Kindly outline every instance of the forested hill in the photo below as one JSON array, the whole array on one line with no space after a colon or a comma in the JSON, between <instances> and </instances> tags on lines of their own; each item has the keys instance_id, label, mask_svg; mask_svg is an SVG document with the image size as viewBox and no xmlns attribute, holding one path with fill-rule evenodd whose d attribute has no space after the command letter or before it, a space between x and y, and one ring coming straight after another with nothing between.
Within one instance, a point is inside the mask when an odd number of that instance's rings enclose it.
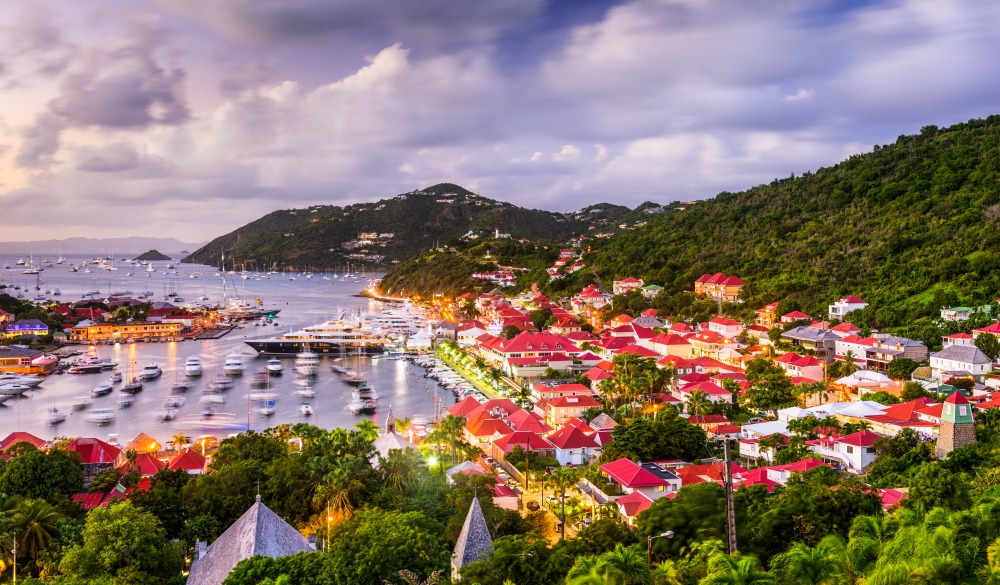
<instances>
[{"instance_id":1,"label":"forested hill","mask_svg":"<svg viewBox=\"0 0 1000 585\"><path fill-rule=\"evenodd\" d=\"M384 262L408 259L438 244L443 245L471 232L486 238L498 230L514 239L525 238L535 241L561 242L577 232L591 227L612 229L632 213L627 207L603 204L570 214L528 209L479 196L459 186L447 183L378 201L344 206L316 206L305 209L291 209L275 211L236 230L213 240L183 260L218 265L224 252L227 264L242 263L259 268L337 268L349 262L359 262L359 256L382 256ZM375 239L363 240L362 234L376 234Z\"/></svg>"},{"instance_id":2,"label":"forested hill","mask_svg":"<svg viewBox=\"0 0 1000 585\"><path fill-rule=\"evenodd\" d=\"M666 286L668 294L691 289L693 280L705 272L735 274L748 283L744 294L749 310L783 298L795 299L811 315L824 315L827 304L848 293L874 303L865 316L869 326L903 325L918 319L926 324L945 305L991 305L1000 293L1000 115L943 129L928 125L916 136L902 136L893 144L874 148L873 152L852 157L836 166L758 186L741 193L725 193L680 212L661 215L644 226L611 239L586 259L606 282L613 277L635 276Z\"/></svg>"}]
</instances>

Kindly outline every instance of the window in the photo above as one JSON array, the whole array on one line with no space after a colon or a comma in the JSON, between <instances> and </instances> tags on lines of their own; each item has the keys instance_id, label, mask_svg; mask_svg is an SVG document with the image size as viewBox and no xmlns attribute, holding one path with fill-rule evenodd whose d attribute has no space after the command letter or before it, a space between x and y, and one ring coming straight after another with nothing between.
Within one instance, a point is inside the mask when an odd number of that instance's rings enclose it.
<instances>
[{"instance_id":1,"label":"window","mask_svg":"<svg viewBox=\"0 0 1000 585\"><path fill-rule=\"evenodd\" d=\"M963 417L967 415L967 409L966 405L960 405L959 408L959 415Z\"/></svg>"},{"instance_id":2,"label":"window","mask_svg":"<svg viewBox=\"0 0 1000 585\"><path fill-rule=\"evenodd\" d=\"M661 485L661 486L658 487L658 491L660 492L664 492L665 487Z\"/></svg>"},{"instance_id":3,"label":"window","mask_svg":"<svg viewBox=\"0 0 1000 585\"><path fill-rule=\"evenodd\" d=\"M874 454L876 451L877 450L873 447L868 447L870 448L866 448L866 453L870 454Z\"/></svg>"},{"instance_id":4,"label":"window","mask_svg":"<svg viewBox=\"0 0 1000 585\"><path fill-rule=\"evenodd\" d=\"M853 446L847 446L847 453L851 454L855 453L854 452Z\"/></svg>"}]
</instances>

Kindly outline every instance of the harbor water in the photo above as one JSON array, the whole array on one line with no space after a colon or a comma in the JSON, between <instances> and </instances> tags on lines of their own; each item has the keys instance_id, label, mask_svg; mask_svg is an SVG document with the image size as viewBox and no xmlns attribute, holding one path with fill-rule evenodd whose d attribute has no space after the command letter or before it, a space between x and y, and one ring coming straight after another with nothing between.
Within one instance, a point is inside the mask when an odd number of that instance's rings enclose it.
<instances>
[{"instance_id":1,"label":"harbor water","mask_svg":"<svg viewBox=\"0 0 1000 585\"><path fill-rule=\"evenodd\" d=\"M381 426L390 406L396 418L434 418L436 411L455 403L454 395L423 375L425 370L407 361L380 357L343 356L347 366L365 373L368 383L378 394L378 407L374 415L353 415L348 409L352 388L330 369L333 357L325 357L310 384L316 396L308 399L294 394L303 388L294 368L294 356L283 357L284 373L269 378L270 391L276 395L274 414L265 417L255 412L256 403L249 398L252 375L265 371L266 357L258 355L242 340L270 336L346 315L350 318L384 308L382 303L357 296L367 283L367 278L345 278L342 272L252 274L244 279L238 274L222 274L214 267L177 263L168 271L165 262L154 262L155 273L118 261L113 272L89 265L90 255L67 255L64 263L47 267L38 275L25 275L16 260L27 256L0 255L0 284L21 287L5 291L32 299L37 292L59 302L75 302L91 292L96 300L112 293L151 294L147 300L183 299L172 303L178 305L194 302L220 303L235 296L254 302L260 298L263 308L280 311L270 324L248 321L219 339L87 346L79 345L75 349L113 359L126 379L153 361L164 371L161 377L146 382L131 406L119 409L120 383L107 395L92 398L92 389L109 382L110 370L92 374L53 374L37 388L0 406L0 437L14 430L26 431L45 439L66 436L117 437L123 443L144 432L163 444L180 431L189 437L208 435L223 437L248 427L259 430L285 423L309 422L325 428L350 427L367 418ZM220 374L227 356L237 351L242 356L244 372L223 395L225 402L214 407L215 415L205 418L201 392ZM203 375L189 380L192 386L183 394L173 394L170 387L184 376L185 362L190 355L202 358ZM165 398L176 395L185 397L173 421L160 421L158 415ZM87 414L96 409L114 409L114 422L102 426L88 420ZM52 407L68 415L65 421L49 427L45 417ZM74 411L74 400L91 396L91 406ZM307 416L301 412L302 402L308 402L314 412ZM79 272L69 272L70 265L79 265ZM91 272L84 272L84 261Z\"/></svg>"}]
</instances>

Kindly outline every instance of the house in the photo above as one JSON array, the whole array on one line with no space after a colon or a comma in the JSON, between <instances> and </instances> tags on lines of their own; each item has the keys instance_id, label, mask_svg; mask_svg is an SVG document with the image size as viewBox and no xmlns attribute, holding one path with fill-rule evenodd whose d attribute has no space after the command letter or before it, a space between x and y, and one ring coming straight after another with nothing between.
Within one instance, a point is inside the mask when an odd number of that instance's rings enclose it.
<instances>
[{"instance_id":1,"label":"house","mask_svg":"<svg viewBox=\"0 0 1000 585\"><path fill-rule=\"evenodd\" d=\"M614 504L617 506L619 513L625 520L627 526L633 527L639 515L653 504L652 500L641 491L635 491L627 495L614 500Z\"/></svg>"},{"instance_id":2,"label":"house","mask_svg":"<svg viewBox=\"0 0 1000 585\"><path fill-rule=\"evenodd\" d=\"M554 458L562 465L585 465L589 460L600 448L594 433L587 433L578 426L570 424L565 424L560 429L546 437L547 441L554 447Z\"/></svg>"},{"instance_id":3,"label":"house","mask_svg":"<svg viewBox=\"0 0 1000 585\"><path fill-rule=\"evenodd\" d=\"M959 345L951 345L938 352L931 354L930 359L931 376L937 381L942 382L953 377L970 377L979 382L983 382L986 376L992 369L992 360L975 346Z\"/></svg>"},{"instance_id":4,"label":"house","mask_svg":"<svg viewBox=\"0 0 1000 585\"><path fill-rule=\"evenodd\" d=\"M837 341L841 337L830 331L800 325L781 334L781 340L785 341L794 346L813 351L814 356L830 364L834 359Z\"/></svg>"},{"instance_id":5,"label":"house","mask_svg":"<svg viewBox=\"0 0 1000 585\"><path fill-rule=\"evenodd\" d=\"M848 335L835 341L835 359L844 362L849 351L855 364L867 370L881 372L887 371L890 363L894 360L900 358L905 358L920 363L928 358L928 350L925 343L906 338L886 335L863 337L856 335Z\"/></svg>"},{"instance_id":6,"label":"house","mask_svg":"<svg viewBox=\"0 0 1000 585\"><path fill-rule=\"evenodd\" d=\"M0 332L4 331L7 325L15 320L15 315L0 309Z\"/></svg>"},{"instance_id":7,"label":"house","mask_svg":"<svg viewBox=\"0 0 1000 585\"><path fill-rule=\"evenodd\" d=\"M4 439L0 440L0 452L3 452L14 445L22 442L27 443L40 450L46 443L43 439L37 437L29 433L20 431L16 431L7 435Z\"/></svg>"},{"instance_id":8,"label":"house","mask_svg":"<svg viewBox=\"0 0 1000 585\"><path fill-rule=\"evenodd\" d=\"M727 349L735 349L737 345L735 341L715 331L704 331L691 336L687 339L691 346L691 357L705 356L718 359L723 351Z\"/></svg>"},{"instance_id":9,"label":"house","mask_svg":"<svg viewBox=\"0 0 1000 585\"><path fill-rule=\"evenodd\" d=\"M831 320L843 320L849 312L863 309L869 306L869 303L855 296L849 295L838 300L828 307L828 318Z\"/></svg>"},{"instance_id":10,"label":"house","mask_svg":"<svg viewBox=\"0 0 1000 585\"><path fill-rule=\"evenodd\" d=\"M612 482L617 484L626 495L631 493L638 492L653 501L677 492L683 486L680 478L674 473L653 462L637 463L625 458L623 458L603 465L599 468Z\"/></svg>"},{"instance_id":11,"label":"house","mask_svg":"<svg viewBox=\"0 0 1000 585\"><path fill-rule=\"evenodd\" d=\"M948 347L952 345L965 345L969 346L973 345L974 337L970 334L962 332L944 336L942 339L943 347Z\"/></svg>"},{"instance_id":12,"label":"house","mask_svg":"<svg viewBox=\"0 0 1000 585\"><path fill-rule=\"evenodd\" d=\"M882 436L867 430L863 430L843 437L825 437L805 442L813 452L825 461L832 462L842 466L852 473L860 473L875 461L876 455L875 443Z\"/></svg>"},{"instance_id":13,"label":"house","mask_svg":"<svg viewBox=\"0 0 1000 585\"><path fill-rule=\"evenodd\" d=\"M713 331L729 338L738 337L743 330L743 325L738 321L723 317L716 317L709 321L708 327L709 331Z\"/></svg>"},{"instance_id":14,"label":"house","mask_svg":"<svg viewBox=\"0 0 1000 585\"><path fill-rule=\"evenodd\" d=\"M825 363L812 356L803 356L793 352L787 352L774 359L774 363L780 366L785 372L786 376L791 378L798 377L806 378L812 381L819 381L825 379Z\"/></svg>"},{"instance_id":15,"label":"house","mask_svg":"<svg viewBox=\"0 0 1000 585\"><path fill-rule=\"evenodd\" d=\"M602 403L589 395L567 395L540 402L545 402L541 409L546 423L555 428L574 418L581 418L588 408L602 407Z\"/></svg>"},{"instance_id":16,"label":"house","mask_svg":"<svg viewBox=\"0 0 1000 585\"><path fill-rule=\"evenodd\" d=\"M41 337L49 334L49 327L37 319L20 319L7 325L5 331L6 338L13 338L26 335L32 335Z\"/></svg>"},{"instance_id":17,"label":"house","mask_svg":"<svg viewBox=\"0 0 1000 585\"><path fill-rule=\"evenodd\" d=\"M828 329L832 332L841 337L845 337L851 335L857 335L862 331L861 328L851 323L844 321Z\"/></svg>"},{"instance_id":18,"label":"house","mask_svg":"<svg viewBox=\"0 0 1000 585\"><path fill-rule=\"evenodd\" d=\"M220 585L240 561L256 556L278 558L314 550L314 546L294 528L263 504L258 493L255 504L209 546L198 540L195 545L195 555L187 580L188 585Z\"/></svg>"},{"instance_id":19,"label":"house","mask_svg":"<svg viewBox=\"0 0 1000 585\"><path fill-rule=\"evenodd\" d=\"M921 417L918 412L934 405L933 399L925 397L898 404L889 405L881 413L868 415L864 418L869 424L872 431L885 436L894 436L905 428L909 428L929 438L935 434L938 424Z\"/></svg>"},{"instance_id":20,"label":"house","mask_svg":"<svg viewBox=\"0 0 1000 585\"><path fill-rule=\"evenodd\" d=\"M691 345L687 339L680 335L671 333L659 333L646 342L648 348L653 351L662 356L668 356L689 357L691 354Z\"/></svg>"},{"instance_id":21,"label":"house","mask_svg":"<svg viewBox=\"0 0 1000 585\"><path fill-rule=\"evenodd\" d=\"M562 384L540 383L533 385L531 391L531 396L536 400L543 399L550 400L562 396L579 396L583 395L590 396L594 394L593 390L581 384L575 382Z\"/></svg>"},{"instance_id":22,"label":"house","mask_svg":"<svg viewBox=\"0 0 1000 585\"><path fill-rule=\"evenodd\" d=\"M767 478L777 484L785 485L792 474L802 473L818 467L830 467L830 465L814 458L808 458L791 464L768 467Z\"/></svg>"},{"instance_id":23,"label":"house","mask_svg":"<svg viewBox=\"0 0 1000 585\"><path fill-rule=\"evenodd\" d=\"M642 296L648 300L652 299L663 291L664 287L654 284L650 284L642 287Z\"/></svg>"},{"instance_id":24,"label":"house","mask_svg":"<svg viewBox=\"0 0 1000 585\"><path fill-rule=\"evenodd\" d=\"M85 483L89 483L99 474L112 468L121 450L101 440L94 438L77 438L66 447L66 451L77 453L80 457L83 470Z\"/></svg>"},{"instance_id":25,"label":"house","mask_svg":"<svg viewBox=\"0 0 1000 585\"><path fill-rule=\"evenodd\" d=\"M530 452L537 453L543 456L555 456L555 448L551 442L536 433L528 431L516 431L510 434L502 436L494 440L492 444L492 456L498 460L502 460L513 451L515 447L519 447L526 452Z\"/></svg>"},{"instance_id":26,"label":"house","mask_svg":"<svg viewBox=\"0 0 1000 585\"><path fill-rule=\"evenodd\" d=\"M0 373L14 373L18 374L39 373L42 371L32 367L44 358L44 354L40 351L22 347L10 346L0 346ZM50 369L55 368L54 363Z\"/></svg>"},{"instance_id":27,"label":"house","mask_svg":"<svg viewBox=\"0 0 1000 585\"><path fill-rule=\"evenodd\" d=\"M182 470L191 475L199 475L206 472L207 458L189 448L183 451L178 453L169 459L167 465L170 470Z\"/></svg>"},{"instance_id":28,"label":"house","mask_svg":"<svg viewBox=\"0 0 1000 585\"><path fill-rule=\"evenodd\" d=\"M727 403L732 404L733 400L732 393L722 387L710 381L704 381L692 384L681 387L678 391L680 397L685 403L690 399L691 395L697 391L703 393L708 400L714 403Z\"/></svg>"},{"instance_id":29,"label":"house","mask_svg":"<svg viewBox=\"0 0 1000 585\"><path fill-rule=\"evenodd\" d=\"M968 307L962 306L958 307L942 308L940 314L942 320L959 322L966 321L974 314L979 313L988 315L992 313L992 305L986 305L979 307Z\"/></svg>"},{"instance_id":30,"label":"house","mask_svg":"<svg viewBox=\"0 0 1000 585\"><path fill-rule=\"evenodd\" d=\"M997 322L983 328L973 329L973 337L975 338L983 334L991 334L1000 337L1000 322Z\"/></svg>"},{"instance_id":31,"label":"house","mask_svg":"<svg viewBox=\"0 0 1000 585\"><path fill-rule=\"evenodd\" d=\"M769 329L774 326L777 316L777 310L779 303L775 302L767 305L756 311L755 324L764 327L765 329Z\"/></svg>"},{"instance_id":32,"label":"house","mask_svg":"<svg viewBox=\"0 0 1000 585\"><path fill-rule=\"evenodd\" d=\"M179 336L184 326L180 323L168 323L138 322L119 324L103 322L85 322L77 325L70 332L71 341L93 342L98 341L112 341L125 340L131 338L135 339L154 338L167 338Z\"/></svg>"},{"instance_id":33,"label":"house","mask_svg":"<svg viewBox=\"0 0 1000 585\"><path fill-rule=\"evenodd\" d=\"M617 295L622 294L627 294L630 292L641 289L645 283L642 279L638 279L631 277L621 280L615 280L613 283L613 294Z\"/></svg>"},{"instance_id":34,"label":"house","mask_svg":"<svg viewBox=\"0 0 1000 585\"><path fill-rule=\"evenodd\" d=\"M696 295L709 297L716 301L725 302L738 302L740 294L745 283L736 276L728 276L720 272L713 275L705 274L698 278L694 284L694 291Z\"/></svg>"}]
</instances>

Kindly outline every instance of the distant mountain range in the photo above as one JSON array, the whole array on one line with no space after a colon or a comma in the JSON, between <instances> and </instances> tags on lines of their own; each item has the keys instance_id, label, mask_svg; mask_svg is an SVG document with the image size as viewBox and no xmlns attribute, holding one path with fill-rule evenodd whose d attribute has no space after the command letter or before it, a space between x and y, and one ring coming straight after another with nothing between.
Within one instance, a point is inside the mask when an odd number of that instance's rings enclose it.
<instances>
[{"instance_id":1,"label":"distant mountain range","mask_svg":"<svg viewBox=\"0 0 1000 585\"><path fill-rule=\"evenodd\" d=\"M117 256L132 255L146 250L155 249L178 253L182 251L199 247L200 243L188 243L172 238L158 238L134 236L121 238L89 238L77 237L60 240L55 239L20 242L0 242L0 253L13 254L74 254L78 253L91 254L108 254L113 253Z\"/></svg>"},{"instance_id":2,"label":"distant mountain range","mask_svg":"<svg viewBox=\"0 0 1000 585\"><path fill-rule=\"evenodd\" d=\"M574 213L562 213L529 209L477 195L457 185L445 183L377 201L344 206L314 206L309 208L279 210L213 240L183 260L217 265L225 257L227 266L237 264L266 269L336 269L349 263L392 265L394 260L404 261L432 248L465 238L495 238L525 239L543 243L560 243L580 233L617 232L622 224L637 223L666 208L648 202L635 210L612 204L595 205Z\"/></svg>"}]
</instances>

